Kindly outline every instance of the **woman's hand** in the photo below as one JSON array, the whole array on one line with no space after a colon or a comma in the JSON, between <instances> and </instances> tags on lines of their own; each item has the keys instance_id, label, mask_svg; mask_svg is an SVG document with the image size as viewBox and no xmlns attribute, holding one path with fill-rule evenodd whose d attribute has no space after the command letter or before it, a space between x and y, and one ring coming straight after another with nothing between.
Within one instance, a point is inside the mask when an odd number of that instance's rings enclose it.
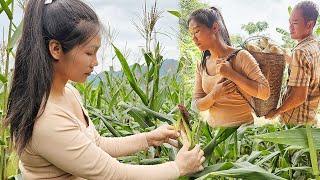
<instances>
[{"instance_id":1,"label":"woman's hand","mask_svg":"<svg viewBox=\"0 0 320 180\"><path fill-rule=\"evenodd\" d=\"M235 91L236 91L237 87L236 84L229 80L223 80L225 81L220 81L214 86L212 92L213 90L212 94L213 92L213 98L216 100L222 97Z\"/></svg>"},{"instance_id":2,"label":"woman's hand","mask_svg":"<svg viewBox=\"0 0 320 180\"><path fill-rule=\"evenodd\" d=\"M176 157L175 161L179 169L180 175L181 176L187 175L188 174L192 174L199 171L203 170L204 168L202 165L205 160L204 154L203 150L200 149L200 145L196 145L192 150L188 150L190 145L189 143L185 143L178 153Z\"/></svg>"},{"instance_id":3,"label":"woman's hand","mask_svg":"<svg viewBox=\"0 0 320 180\"><path fill-rule=\"evenodd\" d=\"M217 70L216 70L218 74L219 74L224 77L228 79L231 79L232 78L234 74L234 70L231 65L230 62L223 60L217 60Z\"/></svg>"},{"instance_id":4,"label":"woman's hand","mask_svg":"<svg viewBox=\"0 0 320 180\"><path fill-rule=\"evenodd\" d=\"M149 146L159 146L163 144L164 143L168 143L176 147L178 146L178 143L172 140L173 139L177 139L180 135L180 133L175 130L173 126L169 125L163 125L154 130L146 133L146 135L147 141Z\"/></svg>"}]
</instances>

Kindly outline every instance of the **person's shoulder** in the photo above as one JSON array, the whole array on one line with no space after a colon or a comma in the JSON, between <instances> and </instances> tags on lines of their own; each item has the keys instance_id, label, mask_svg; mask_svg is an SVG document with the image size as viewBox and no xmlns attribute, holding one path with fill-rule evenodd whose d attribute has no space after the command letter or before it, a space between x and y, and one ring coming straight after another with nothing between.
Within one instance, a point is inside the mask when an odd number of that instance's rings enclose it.
<instances>
[{"instance_id":1,"label":"person's shoulder","mask_svg":"<svg viewBox=\"0 0 320 180\"><path fill-rule=\"evenodd\" d=\"M76 121L67 112L59 106L53 103L49 102L48 101L47 105L41 114L36 118L33 130L33 135L37 136L38 135L42 136L42 135L46 134L50 134L56 132L64 130L62 129L67 129L71 127L77 127L78 125Z\"/></svg>"},{"instance_id":2,"label":"person's shoulder","mask_svg":"<svg viewBox=\"0 0 320 180\"><path fill-rule=\"evenodd\" d=\"M69 89L78 96L80 96L80 92L70 83L66 83L65 87L68 89Z\"/></svg>"},{"instance_id":3,"label":"person's shoulder","mask_svg":"<svg viewBox=\"0 0 320 180\"><path fill-rule=\"evenodd\" d=\"M238 62L240 63L247 62L249 60L254 60L254 58L250 52L244 49L240 49L238 52L237 57L236 57Z\"/></svg>"},{"instance_id":4,"label":"person's shoulder","mask_svg":"<svg viewBox=\"0 0 320 180\"><path fill-rule=\"evenodd\" d=\"M305 55L310 54L314 54L316 52L320 53L320 44L319 39L315 38L317 37L312 36L310 37L309 37L303 42L299 44L294 48L294 52L297 52L305 54Z\"/></svg>"},{"instance_id":5,"label":"person's shoulder","mask_svg":"<svg viewBox=\"0 0 320 180\"><path fill-rule=\"evenodd\" d=\"M30 142L30 148L36 153L41 153L40 146L44 146L48 143L52 143L56 142L56 139L62 138L66 136L70 136L74 131L80 129L79 125L74 118L73 118L65 111L60 107L57 105L51 104L46 107L46 108L39 118L37 118L33 127L32 138Z\"/></svg>"},{"instance_id":6,"label":"person's shoulder","mask_svg":"<svg viewBox=\"0 0 320 180\"><path fill-rule=\"evenodd\" d=\"M65 87L66 87L66 89L70 91L71 94L69 95L75 95L78 100L82 103L82 98L80 92L79 93L78 89L75 88L71 83L67 83Z\"/></svg>"},{"instance_id":7,"label":"person's shoulder","mask_svg":"<svg viewBox=\"0 0 320 180\"><path fill-rule=\"evenodd\" d=\"M245 57L252 56L249 51L248 51L245 49L241 49L239 50L238 51L238 56L241 57Z\"/></svg>"}]
</instances>

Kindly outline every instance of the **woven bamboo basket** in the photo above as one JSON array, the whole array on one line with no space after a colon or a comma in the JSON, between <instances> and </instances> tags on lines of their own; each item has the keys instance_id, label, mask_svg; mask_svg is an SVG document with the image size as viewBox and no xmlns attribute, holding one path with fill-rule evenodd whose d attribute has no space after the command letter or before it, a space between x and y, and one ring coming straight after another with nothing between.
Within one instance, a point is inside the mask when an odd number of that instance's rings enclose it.
<instances>
[{"instance_id":1,"label":"woven bamboo basket","mask_svg":"<svg viewBox=\"0 0 320 180\"><path fill-rule=\"evenodd\" d=\"M281 92L281 88L283 76L284 75L285 63L284 55L269 53L258 52L248 51L251 53L258 63L262 72L268 81L270 86L270 96L268 100L262 100L257 98L253 98L253 100L254 104L253 104L255 112L258 117L264 116L271 110L278 107L277 106L280 98Z\"/></svg>"}]
</instances>

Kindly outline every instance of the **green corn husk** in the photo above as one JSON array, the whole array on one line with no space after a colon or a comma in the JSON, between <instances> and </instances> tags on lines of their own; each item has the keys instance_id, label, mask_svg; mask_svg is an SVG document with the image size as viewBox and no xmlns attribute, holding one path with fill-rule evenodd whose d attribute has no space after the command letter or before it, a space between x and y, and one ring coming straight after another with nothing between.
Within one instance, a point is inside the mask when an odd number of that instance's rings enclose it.
<instances>
[{"instance_id":1,"label":"green corn husk","mask_svg":"<svg viewBox=\"0 0 320 180\"><path fill-rule=\"evenodd\" d=\"M177 117L177 120L175 124L175 129L181 132L181 135L178 139L180 149L183 144L184 140L184 138L188 138L185 140L187 141L191 144L190 145L189 149L192 149L195 145L193 141L191 127L189 121L190 116L186 108L182 105L178 105L179 111L180 109L180 113Z\"/></svg>"}]
</instances>

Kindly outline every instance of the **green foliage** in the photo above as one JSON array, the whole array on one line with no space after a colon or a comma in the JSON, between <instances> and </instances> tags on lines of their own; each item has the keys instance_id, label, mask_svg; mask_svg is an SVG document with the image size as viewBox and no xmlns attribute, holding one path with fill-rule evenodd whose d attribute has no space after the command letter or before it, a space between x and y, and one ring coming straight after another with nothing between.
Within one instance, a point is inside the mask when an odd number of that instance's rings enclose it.
<instances>
[{"instance_id":1,"label":"green foliage","mask_svg":"<svg viewBox=\"0 0 320 180\"><path fill-rule=\"evenodd\" d=\"M242 29L246 31L249 35L256 34L258 34L266 30L269 26L267 22L263 21L259 21L255 23L254 22L250 22L247 24L242 25L241 28Z\"/></svg>"},{"instance_id":2,"label":"green foliage","mask_svg":"<svg viewBox=\"0 0 320 180\"><path fill-rule=\"evenodd\" d=\"M196 62L200 60L201 58L201 53L198 48L194 44L190 35L188 26L187 22L190 15L196 9L208 7L208 5L200 2L197 0L180 0L179 3L181 17L179 20L179 44L180 56L185 61L181 62L183 65L184 69L186 78L191 77L193 76Z\"/></svg>"},{"instance_id":3,"label":"green foliage","mask_svg":"<svg viewBox=\"0 0 320 180\"><path fill-rule=\"evenodd\" d=\"M143 31L144 27L137 27L139 32L146 41L142 54L144 65L136 64L129 66L127 58L119 47L113 46L115 55L121 64L122 70L120 74L112 70L103 72L92 78L83 84L74 84L84 98L84 105L89 112L90 117L101 135L108 137L119 137L149 131L164 123L172 124L177 121L177 104L182 104L191 110L191 96L194 76L195 62L201 58L201 53L193 43L188 31L186 22L189 15L193 10L208 6L196 0L179 0L180 9L176 11L172 10L167 12L180 19L179 27L180 35L179 39L180 59L176 73L160 76L159 72L164 60L160 52L161 48L158 42L152 36L154 28L159 17L158 11L153 6L149 12L144 8L144 16L148 16L150 20L142 21L142 25L148 26L147 31ZM190 110L191 116L190 126L193 142L200 144L205 153L206 159L204 171L182 178L215 179L240 178L245 179L306 179L319 178L316 163L316 154L320 146L320 133L318 129L296 127L292 128L275 124L258 127L251 125L232 128L212 128L206 123L202 122L198 114ZM121 162L133 164L158 164L174 159L176 155L176 150L170 146L165 145L158 148L151 148L147 151L138 153L127 157L117 158ZM1 133L0 141L1 155L0 167L2 174L2 179L11 178L22 178L17 173L17 159L12 149L8 136L8 128ZM6 52L12 57L15 45L21 33L22 22L16 29L13 25L8 28L13 34L8 35L8 41ZM251 22L241 27L250 35L263 33L268 27L267 22ZM2 103L7 101L4 90L10 76L9 72L0 72L0 99ZM15 2L12 0L0 0L0 13L5 13L11 21L13 9L8 6ZM281 34L284 42L284 47L293 47L295 42L290 39L290 34L283 29L277 27L277 32ZM230 37L235 46L242 44L244 38L238 35L234 35ZM320 35L320 19L314 31ZM4 107L0 107L0 114L3 118L5 111ZM153 49L150 44L153 39L156 45ZM291 12L290 6L287 12Z\"/></svg>"}]
</instances>

